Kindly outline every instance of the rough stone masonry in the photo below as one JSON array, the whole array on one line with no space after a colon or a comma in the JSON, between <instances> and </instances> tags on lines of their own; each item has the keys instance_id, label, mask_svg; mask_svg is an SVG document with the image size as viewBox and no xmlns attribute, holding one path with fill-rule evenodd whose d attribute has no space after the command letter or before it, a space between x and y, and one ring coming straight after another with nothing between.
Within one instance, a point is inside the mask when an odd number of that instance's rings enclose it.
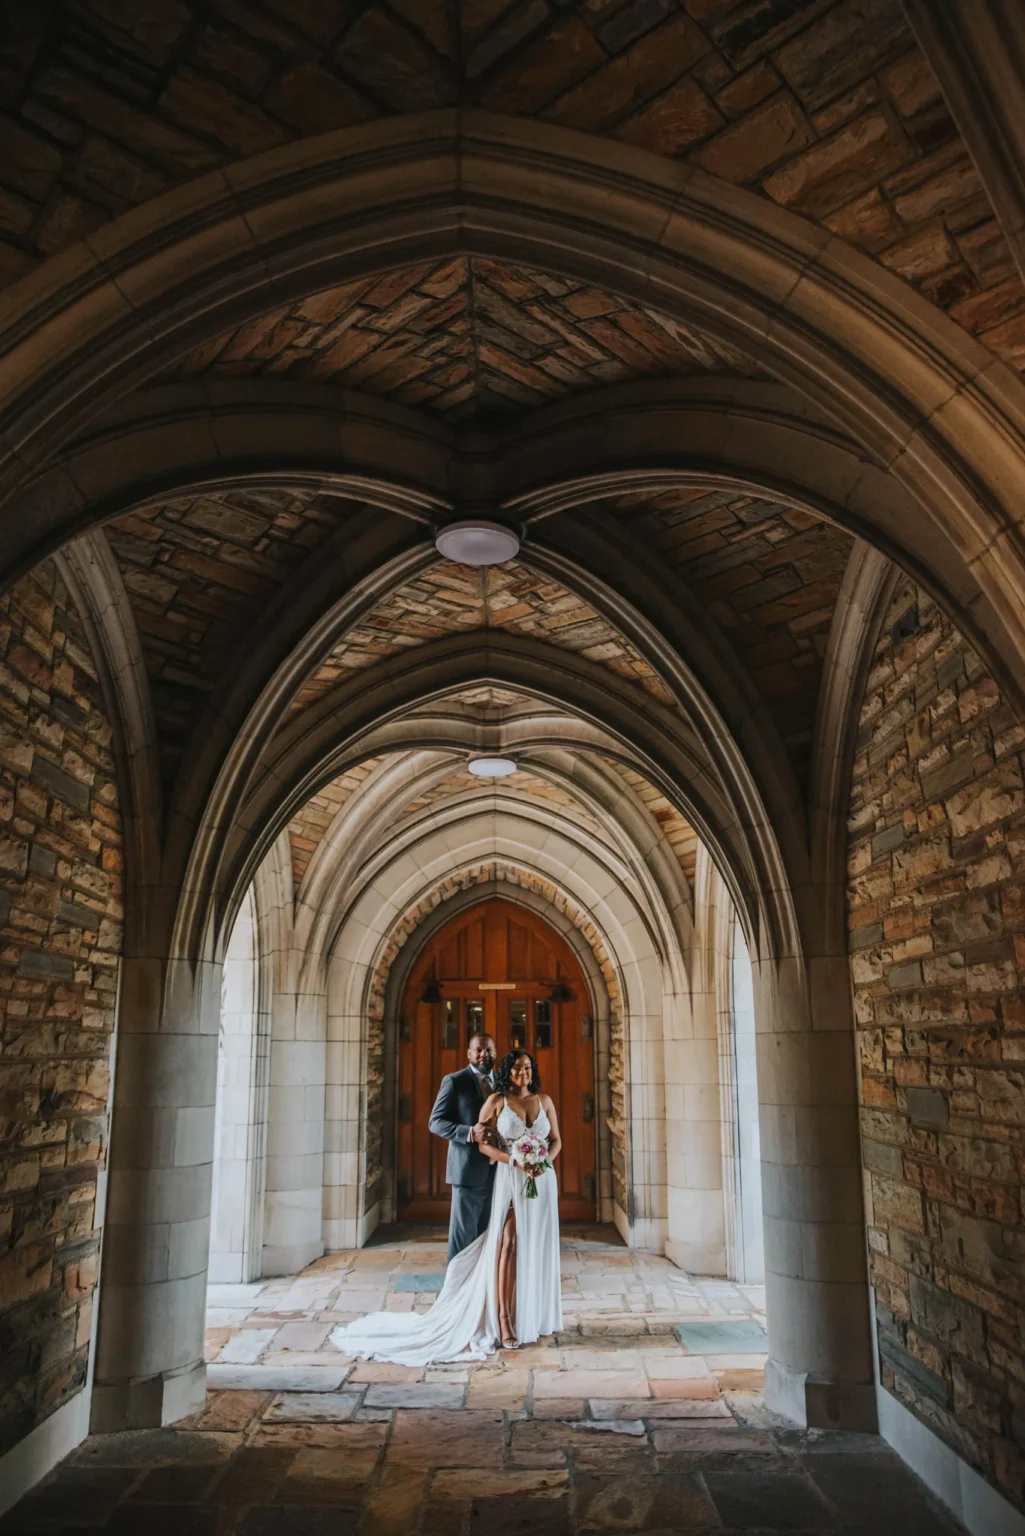
<instances>
[{"instance_id":1,"label":"rough stone masonry","mask_svg":"<svg viewBox=\"0 0 1025 1536\"><path fill-rule=\"evenodd\" d=\"M861 1079L862 1127L869 1234L883 1383L967 1460L1020 1502L1025 1491L1025 1376L1022 1365L1025 1300L1022 1171L1025 1152L1025 1022L1025 795L1022 760L1025 732L972 649L923 592L906 583L891 606L864 698L849 821L849 919Z\"/></svg>"},{"instance_id":2,"label":"rough stone masonry","mask_svg":"<svg viewBox=\"0 0 1025 1536\"><path fill-rule=\"evenodd\" d=\"M54 562L46 562L16 584L0 602L0 1455L81 1388L85 1381L99 1245L96 1217L97 1178L105 1149L110 1055L122 930L122 836L109 720L84 631Z\"/></svg>"}]
</instances>

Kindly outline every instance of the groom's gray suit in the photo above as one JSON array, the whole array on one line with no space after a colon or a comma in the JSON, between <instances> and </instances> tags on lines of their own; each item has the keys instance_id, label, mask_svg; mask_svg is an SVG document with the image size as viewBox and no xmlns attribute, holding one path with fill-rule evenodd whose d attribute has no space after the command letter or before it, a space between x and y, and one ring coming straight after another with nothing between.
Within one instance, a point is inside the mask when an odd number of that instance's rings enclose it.
<instances>
[{"instance_id":1,"label":"groom's gray suit","mask_svg":"<svg viewBox=\"0 0 1025 1536\"><path fill-rule=\"evenodd\" d=\"M460 1071L446 1075L442 1081L429 1121L429 1130L449 1142L445 1180L452 1186L448 1255L449 1261L487 1229L496 1164L484 1155L470 1138L470 1130L477 1121L484 1101L492 1090L490 1077L482 1077L468 1066Z\"/></svg>"}]
</instances>

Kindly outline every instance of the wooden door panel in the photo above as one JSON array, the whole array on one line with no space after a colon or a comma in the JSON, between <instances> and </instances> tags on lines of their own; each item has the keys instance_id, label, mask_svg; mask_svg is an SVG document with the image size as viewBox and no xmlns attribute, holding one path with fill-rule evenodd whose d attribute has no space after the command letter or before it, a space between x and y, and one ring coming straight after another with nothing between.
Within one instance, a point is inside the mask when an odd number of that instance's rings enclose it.
<instances>
[{"instance_id":1,"label":"wooden door panel","mask_svg":"<svg viewBox=\"0 0 1025 1536\"><path fill-rule=\"evenodd\" d=\"M465 1065L469 1035L481 1026L494 1036L500 1057L521 1038L538 1061L544 1090L552 1096L558 1110L564 1145L559 1161L560 1213L565 1221L595 1220L594 1053L590 1030L582 1024L589 1015L589 1000L582 972L566 943L538 917L499 899L492 899L448 923L425 948L412 970L403 1002L399 1050L398 1217L405 1220L447 1220L450 1196L444 1177L448 1143L430 1133L427 1122L442 1076Z\"/></svg>"}]
</instances>

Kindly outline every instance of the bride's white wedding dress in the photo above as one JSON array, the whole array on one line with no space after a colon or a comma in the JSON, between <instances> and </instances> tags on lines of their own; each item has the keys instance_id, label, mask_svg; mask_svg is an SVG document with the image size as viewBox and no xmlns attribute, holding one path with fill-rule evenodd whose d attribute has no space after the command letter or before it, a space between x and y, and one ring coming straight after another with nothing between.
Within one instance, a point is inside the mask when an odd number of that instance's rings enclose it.
<instances>
[{"instance_id":1,"label":"bride's white wedding dress","mask_svg":"<svg viewBox=\"0 0 1025 1536\"><path fill-rule=\"evenodd\" d=\"M554 1170L548 1169L537 1180L537 1198L525 1197L527 1178L519 1166L497 1163L488 1230L449 1263L442 1291L426 1314L378 1312L332 1330L331 1342L349 1355L412 1366L484 1358L495 1350L500 1340L497 1291L497 1259L507 1211L512 1205L516 1224L516 1337L522 1345L562 1329L558 1192ZM505 1103L498 1116L497 1130L505 1147L511 1150L528 1129L521 1117ZM530 1131L547 1140L552 1128L542 1105Z\"/></svg>"}]
</instances>

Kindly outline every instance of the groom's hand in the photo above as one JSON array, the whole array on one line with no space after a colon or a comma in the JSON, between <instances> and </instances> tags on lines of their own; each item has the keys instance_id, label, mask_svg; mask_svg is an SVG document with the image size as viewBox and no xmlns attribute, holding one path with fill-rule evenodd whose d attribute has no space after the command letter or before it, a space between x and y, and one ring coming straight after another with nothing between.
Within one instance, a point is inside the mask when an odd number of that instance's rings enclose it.
<instances>
[{"instance_id":1,"label":"groom's hand","mask_svg":"<svg viewBox=\"0 0 1025 1536\"><path fill-rule=\"evenodd\" d=\"M475 1123L471 1128L470 1133L470 1137L473 1142L479 1144L487 1140L487 1127L480 1123Z\"/></svg>"}]
</instances>

